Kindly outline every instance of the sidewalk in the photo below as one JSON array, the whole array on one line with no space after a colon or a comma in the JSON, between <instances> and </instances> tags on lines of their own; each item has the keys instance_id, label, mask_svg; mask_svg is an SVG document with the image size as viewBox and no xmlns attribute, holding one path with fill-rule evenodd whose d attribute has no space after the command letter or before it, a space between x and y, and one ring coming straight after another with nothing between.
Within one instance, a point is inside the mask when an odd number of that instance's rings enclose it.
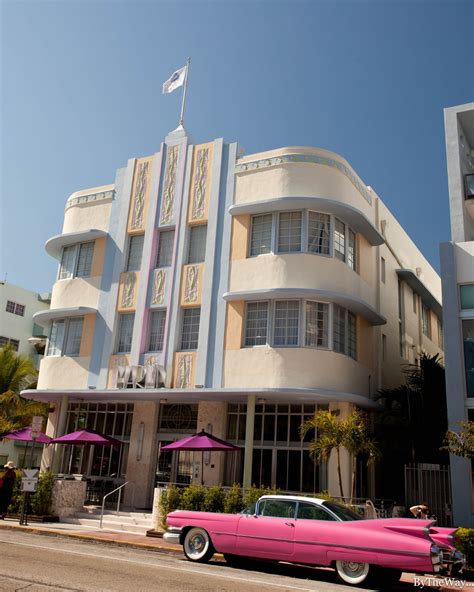
<instances>
[{"instance_id":1,"label":"sidewalk","mask_svg":"<svg viewBox=\"0 0 474 592\"><path fill-rule=\"evenodd\" d=\"M149 537L139 534L128 533L104 529L88 529L83 526L63 523L31 523L26 526L21 526L16 519L6 519L0 522L0 529L15 530L53 536L64 536L72 538L143 549L164 553L177 553L182 556L182 550L181 546L168 543L161 538L155 537ZM465 587L461 586L462 578L451 581L451 578L444 578L440 576L418 575L404 573L401 579L403 583L412 585L414 590L437 590L441 591L462 590L474 590L474 582L466 582Z\"/></svg>"}]
</instances>

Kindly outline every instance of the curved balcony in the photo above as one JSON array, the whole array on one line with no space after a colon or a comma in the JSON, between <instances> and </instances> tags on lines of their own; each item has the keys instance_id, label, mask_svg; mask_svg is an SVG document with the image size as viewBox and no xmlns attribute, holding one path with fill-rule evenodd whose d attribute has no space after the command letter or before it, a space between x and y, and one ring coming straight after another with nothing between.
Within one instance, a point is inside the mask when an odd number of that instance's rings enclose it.
<instances>
[{"instance_id":1,"label":"curved balcony","mask_svg":"<svg viewBox=\"0 0 474 592\"><path fill-rule=\"evenodd\" d=\"M57 308L37 312L32 317L35 323L43 327L47 327L53 320L67 318L78 317L97 313L97 308L82 306Z\"/></svg>"},{"instance_id":2,"label":"curved balcony","mask_svg":"<svg viewBox=\"0 0 474 592\"><path fill-rule=\"evenodd\" d=\"M354 231L363 235L372 246L376 246L381 245L385 242L383 237L365 215L358 209L346 203L329 198L314 196L287 196L231 205L228 212L233 216L245 214L253 215L267 213L294 210L299 210L308 209L335 215L351 226Z\"/></svg>"},{"instance_id":3,"label":"curved balcony","mask_svg":"<svg viewBox=\"0 0 474 592\"><path fill-rule=\"evenodd\" d=\"M83 242L95 241L96 239L108 236L108 233L102 230L96 229L88 229L86 230L66 233L54 236L47 240L45 244L45 249L49 255L60 261L62 256L62 248Z\"/></svg>"}]
</instances>

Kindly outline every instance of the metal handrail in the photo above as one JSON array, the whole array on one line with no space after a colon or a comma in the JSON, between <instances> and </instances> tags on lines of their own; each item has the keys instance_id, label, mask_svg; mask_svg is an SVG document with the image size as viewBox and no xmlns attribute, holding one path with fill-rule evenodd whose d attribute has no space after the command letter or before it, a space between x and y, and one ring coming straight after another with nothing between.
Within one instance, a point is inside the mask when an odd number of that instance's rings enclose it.
<instances>
[{"instance_id":1,"label":"metal handrail","mask_svg":"<svg viewBox=\"0 0 474 592\"><path fill-rule=\"evenodd\" d=\"M117 503L117 509L116 511L118 516L121 499L122 490L129 482L127 481L115 489L105 495L104 496L102 500L101 514L100 521L100 528L102 528L103 517L105 509L105 502L106 498L115 493L119 490L119 495Z\"/></svg>"}]
</instances>

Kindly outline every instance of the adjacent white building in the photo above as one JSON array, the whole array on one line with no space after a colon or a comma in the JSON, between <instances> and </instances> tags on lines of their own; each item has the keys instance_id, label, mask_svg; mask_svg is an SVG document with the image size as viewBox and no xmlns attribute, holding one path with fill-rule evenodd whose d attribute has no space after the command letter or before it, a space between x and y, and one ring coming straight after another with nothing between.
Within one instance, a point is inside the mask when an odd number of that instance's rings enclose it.
<instances>
[{"instance_id":1,"label":"adjacent white building","mask_svg":"<svg viewBox=\"0 0 474 592\"><path fill-rule=\"evenodd\" d=\"M447 397L449 429L459 430L459 421L474 419L474 102L445 109L445 125L451 225L451 242L441 244L441 260ZM454 523L474 527L474 507L472 465L470 461L456 456L451 456L451 474Z\"/></svg>"}]
</instances>

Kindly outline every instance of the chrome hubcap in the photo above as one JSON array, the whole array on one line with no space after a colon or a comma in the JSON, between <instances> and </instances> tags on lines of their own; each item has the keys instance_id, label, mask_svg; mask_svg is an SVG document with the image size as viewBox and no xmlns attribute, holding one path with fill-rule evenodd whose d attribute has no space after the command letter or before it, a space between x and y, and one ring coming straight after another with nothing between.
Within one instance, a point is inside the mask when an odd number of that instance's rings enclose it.
<instances>
[{"instance_id":1,"label":"chrome hubcap","mask_svg":"<svg viewBox=\"0 0 474 592\"><path fill-rule=\"evenodd\" d=\"M364 572L365 564L356 562L346 562L342 562L343 569L346 574L351 577L357 577L362 576Z\"/></svg>"}]
</instances>

